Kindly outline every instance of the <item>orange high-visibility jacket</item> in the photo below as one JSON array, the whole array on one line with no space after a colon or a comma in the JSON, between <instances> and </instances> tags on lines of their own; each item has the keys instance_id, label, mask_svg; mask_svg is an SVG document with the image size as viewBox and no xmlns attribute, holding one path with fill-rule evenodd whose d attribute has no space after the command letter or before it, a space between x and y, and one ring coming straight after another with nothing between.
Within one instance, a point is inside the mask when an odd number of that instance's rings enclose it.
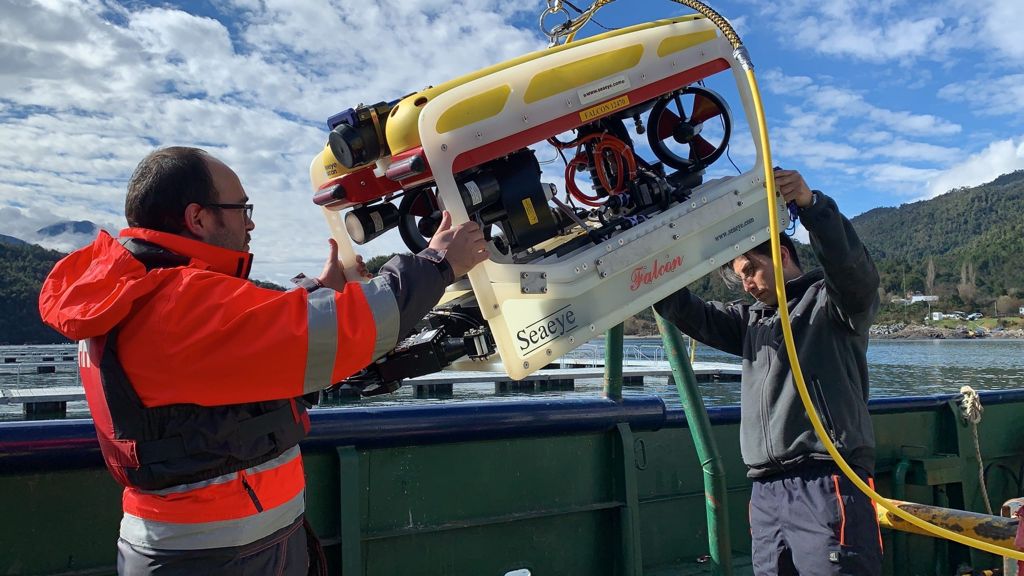
<instances>
[{"instance_id":1,"label":"orange high-visibility jacket","mask_svg":"<svg viewBox=\"0 0 1024 576\"><path fill-rule=\"evenodd\" d=\"M295 398L342 380L392 349L402 335L436 303L452 274L426 258L407 256L394 258L371 283L350 282L341 293L328 289L281 292L261 288L246 280L252 256L174 235L143 229L125 229L117 240L102 231L94 242L59 261L45 281L40 296L40 311L44 321L71 339L81 340L79 357L83 382L107 466L124 489L121 537L131 543L157 549L205 549L247 544L292 524L304 510L304 477L298 443L309 425L304 406ZM148 266L124 246L132 243L153 247L162 263Z\"/></svg>"}]
</instances>

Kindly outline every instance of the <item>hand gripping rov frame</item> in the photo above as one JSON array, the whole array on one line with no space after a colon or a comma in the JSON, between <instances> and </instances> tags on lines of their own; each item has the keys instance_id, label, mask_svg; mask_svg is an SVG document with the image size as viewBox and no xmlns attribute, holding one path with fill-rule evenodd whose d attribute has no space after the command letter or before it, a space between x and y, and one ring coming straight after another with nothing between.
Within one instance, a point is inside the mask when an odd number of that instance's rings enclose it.
<instances>
[{"instance_id":1,"label":"hand gripping rov frame","mask_svg":"<svg viewBox=\"0 0 1024 576\"><path fill-rule=\"evenodd\" d=\"M315 202L323 207L347 268L355 263L352 240L362 243L399 224L407 241L425 243L443 206L457 223L476 219L490 235L491 258L470 272L471 295L460 282L442 307L457 304L460 316L478 304L508 376L520 379L769 238L764 175L750 89L730 44L707 19L694 15L635 26L527 55L390 102L347 111L330 119L331 141L310 165ZM729 126L724 100L694 84L715 74L732 72L759 160L744 174L701 182L704 169L727 146L728 130L717 147L701 137L702 124L720 120ZM567 160L565 201L559 200L558 186L541 183L542 173L529 145L546 142L576 155ZM630 119L643 132L642 114L647 114L647 138L658 161L643 160L624 125ZM575 178L589 174L595 194L581 193ZM674 153L666 143L689 146L689 155ZM778 210L780 227L786 227L786 210ZM693 98L691 111L681 102ZM397 210L390 202L401 197Z\"/></svg>"}]
</instances>

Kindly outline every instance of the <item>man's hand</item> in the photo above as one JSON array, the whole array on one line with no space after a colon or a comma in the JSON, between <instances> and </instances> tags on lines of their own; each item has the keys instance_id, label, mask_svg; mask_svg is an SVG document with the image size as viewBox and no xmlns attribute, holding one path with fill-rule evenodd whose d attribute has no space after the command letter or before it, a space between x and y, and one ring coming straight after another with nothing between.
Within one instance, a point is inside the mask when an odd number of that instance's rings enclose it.
<instances>
[{"instance_id":1,"label":"man's hand","mask_svg":"<svg viewBox=\"0 0 1024 576\"><path fill-rule=\"evenodd\" d=\"M445 254L445 258L451 266L456 278L465 274L476 265L486 260L489 256L482 231L476 222L467 222L453 227L450 214L447 210L443 212L442 219L437 231L430 240L429 247Z\"/></svg>"},{"instance_id":2,"label":"man's hand","mask_svg":"<svg viewBox=\"0 0 1024 576\"><path fill-rule=\"evenodd\" d=\"M776 188L786 202L794 202L798 208L806 208L812 204L813 200L813 195L802 176L798 171L775 168L774 173Z\"/></svg>"},{"instance_id":3,"label":"man's hand","mask_svg":"<svg viewBox=\"0 0 1024 576\"><path fill-rule=\"evenodd\" d=\"M360 279L358 278L346 279L343 266L338 257L338 245L335 239L329 238L330 253L324 267L318 279L323 286L330 288L336 291L343 291L346 281L355 281ZM361 255L357 255L357 270L360 276L364 278L372 278L372 276L368 271Z\"/></svg>"}]
</instances>

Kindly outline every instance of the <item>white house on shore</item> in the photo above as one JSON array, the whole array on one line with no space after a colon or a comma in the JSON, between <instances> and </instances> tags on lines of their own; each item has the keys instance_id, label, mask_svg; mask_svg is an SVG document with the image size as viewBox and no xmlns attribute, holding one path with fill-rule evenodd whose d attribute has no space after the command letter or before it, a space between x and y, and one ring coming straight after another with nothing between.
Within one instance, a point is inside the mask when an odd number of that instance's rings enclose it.
<instances>
[{"instance_id":1,"label":"white house on shore","mask_svg":"<svg viewBox=\"0 0 1024 576\"><path fill-rule=\"evenodd\" d=\"M920 302L925 302L929 303L938 302L939 298L937 295L924 295L918 292L913 294L907 293L905 298L897 296L893 296L890 300L891 303L908 305Z\"/></svg>"}]
</instances>

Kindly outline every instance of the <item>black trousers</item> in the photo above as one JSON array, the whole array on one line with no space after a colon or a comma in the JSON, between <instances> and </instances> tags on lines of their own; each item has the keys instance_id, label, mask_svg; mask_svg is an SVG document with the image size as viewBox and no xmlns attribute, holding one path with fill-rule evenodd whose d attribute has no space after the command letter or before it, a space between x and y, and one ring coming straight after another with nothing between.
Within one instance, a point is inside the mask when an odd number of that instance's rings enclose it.
<instances>
[{"instance_id":1,"label":"black trousers","mask_svg":"<svg viewBox=\"0 0 1024 576\"><path fill-rule=\"evenodd\" d=\"M753 572L759 576L791 576L847 575L872 576L881 575L882 542L873 503L831 462L811 462L782 474L754 481L750 502ZM872 478L860 473L861 480L870 483Z\"/></svg>"},{"instance_id":2,"label":"black trousers","mask_svg":"<svg viewBox=\"0 0 1024 576\"><path fill-rule=\"evenodd\" d=\"M134 546L122 539L118 539L118 575L123 576L198 576L202 575L235 576L306 576L309 570L310 556L307 550L307 533L303 526L303 520L301 516L295 523L251 544L228 548L174 551L168 550L155 550Z\"/></svg>"}]
</instances>

